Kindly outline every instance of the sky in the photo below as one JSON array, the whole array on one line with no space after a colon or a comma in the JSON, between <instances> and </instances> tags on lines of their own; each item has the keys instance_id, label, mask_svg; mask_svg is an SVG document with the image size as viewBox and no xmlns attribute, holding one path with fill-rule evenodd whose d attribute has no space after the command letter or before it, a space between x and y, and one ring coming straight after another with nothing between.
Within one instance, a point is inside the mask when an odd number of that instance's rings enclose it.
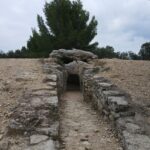
<instances>
[{"instance_id":1,"label":"sky","mask_svg":"<svg viewBox=\"0 0 150 150\"><path fill-rule=\"evenodd\" d=\"M99 42L99 47L104 47L107 45L113 46L116 51L132 51L137 53L144 42L150 42L150 0L81 0L83 4L84 9L90 12L90 16L95 16L98 22L97 33L98 33L94 41ZM19 49L23 46L25 46L28 39L31 34L31 28L37 28L37 23L36 18L37 14L44 16L43 12L43 8L45 1L49 2L52 0L0 0L0 50L6 52L9 50L14 50Z\"/></svg>"}]
</instances>

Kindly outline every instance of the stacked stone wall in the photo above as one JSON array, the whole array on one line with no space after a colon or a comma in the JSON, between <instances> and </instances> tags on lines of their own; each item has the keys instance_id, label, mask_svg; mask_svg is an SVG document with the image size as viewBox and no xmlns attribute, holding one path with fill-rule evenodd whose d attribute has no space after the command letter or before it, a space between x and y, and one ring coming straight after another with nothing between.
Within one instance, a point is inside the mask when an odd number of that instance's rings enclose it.
<instances>
[{"instance_id":1,"label":"stacked stone wall","mask_svg":"<svg viewBox=\"0 0 150 150\"><path fill-rule=\"evenodd\" d=\"M106 79L105 78L96 76L94 72L95 72L95 68L91 69L92 68L88 68L84 69L80 75L80 76L84 98L85 101L92 103L99 113L104 115L106 117L111 120L111 121L115 127L122 142L124 150L149 150L150 148L150 137L149 133L147 133L145 127L144 129L144 124L140 124L137 120L135 116L137 115L135 109L134 105L131 102L131 98L128 94L121 90L116 86Z\"/></svg>"}]
</instances>

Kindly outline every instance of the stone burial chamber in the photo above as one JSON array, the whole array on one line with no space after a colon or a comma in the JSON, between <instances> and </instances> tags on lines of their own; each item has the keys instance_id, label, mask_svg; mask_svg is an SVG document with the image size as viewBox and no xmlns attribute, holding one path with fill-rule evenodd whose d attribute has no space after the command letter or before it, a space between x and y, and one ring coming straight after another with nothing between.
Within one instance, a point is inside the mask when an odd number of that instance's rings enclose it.
<instances>
[{"instance_id":1,"label":"stone burial chamber","mask_svg":"<svg viewBox=\"0 0 150 150\"><path fill-rule=\"evenodd\" d=\"M92 53L87 51L77 50L78 49L68 50L61 49L59 50L54 50L50 55L51 58L53 58L57 59L57 61L62 63L64 67L64 68L67 72L67 90L74 89L79 90L80 88L80 72L82 67L84 67L88 66L88 62L92 60L97 58L97 56Z\"/></svg>"},{"instance_id":2,"label":"stone burial chamber","mask_svg":"<svg viewBox=\"0 0 150 150\"><path fill-rule=\"evenodd\" d=\"M101 72L104 68L102 66L96 67L89 62L92 60L97 59L97 56L89 52L84 51L80 50L67 50L62 49L53 51L50 55L51 58L56 58L57 62L61 62L63 67L66 72L66 80L68 85L80 86L80 88L83 94L84 100L91 103L98 112L103 115L111 121L115 128L121 140L124 150L150 150L150 136L146 129L136 119L136 113L134 104L132 104L131 96L127 93L118 88L117 86L112 84L110 80L97 76L97 72Z\"/></svg>"}]
</instances>

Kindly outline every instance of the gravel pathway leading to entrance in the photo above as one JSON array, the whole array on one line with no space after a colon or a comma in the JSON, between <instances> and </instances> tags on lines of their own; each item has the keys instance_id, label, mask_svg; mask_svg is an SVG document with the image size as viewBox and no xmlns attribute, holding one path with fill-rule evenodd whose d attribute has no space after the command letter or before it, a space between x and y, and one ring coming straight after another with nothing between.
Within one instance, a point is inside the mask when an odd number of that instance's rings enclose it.
<instances>
[{"instance_id":1,"label":"gravel pathway leading to entrance","mask_svg":"<svg viewBox=\"0 0 150 150\"><path fill-rule=\"evenodd\" d=\"M120 147L119 141L115 136L114 132L112 128L108 122L104 121L103 117L99 115L99 117L94 110L92 110L91 106L83 101L82 93L78 91L69 91L65 93L64 94L61 99L61 103L60 118L61 122L60 131L62 142L62 146L61 144L62 149L69 150L122 150L121 145Z\"/></svg>"}]
</instances>

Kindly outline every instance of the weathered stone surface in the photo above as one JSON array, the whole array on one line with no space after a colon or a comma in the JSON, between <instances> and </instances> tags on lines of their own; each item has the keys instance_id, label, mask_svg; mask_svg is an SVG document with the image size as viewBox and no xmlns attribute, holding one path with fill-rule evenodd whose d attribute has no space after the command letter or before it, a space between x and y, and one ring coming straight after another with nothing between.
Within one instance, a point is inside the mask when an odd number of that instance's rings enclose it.
<instances>
[{"instance_id":1,"label":"weathered stone surface","mask_svg":"<svg viewBox=\"0 0 150 150\"><path fill-rule=\"evenodd\" d=\"M26 150L56 150L55 147L55 145L53 141L52 140L48 140L48 141L43 142L33 146L31 146L25 149Z\"/></svg>"},{"instance_id":2,"label":"weathered stone surface","mask_svg":"<svg viewBox=\"0 0 150 150\"><path fill-rule=\"evenodd\" d=\"M145 135L137 134L130 133L126 131L123 131L124 142L123 140L126 150L150 150L150 139L149 137Z\"/></svg>"},{"instance_id":3,"label":"weathered stone surface","mask_svg":"<svg viewBox=\"0 0 150 150\"><path fill-rule=\"evenodd\" d=\"M58 134L59 122L55 122L54 124L47 128L38 128L36 129L37 133L50 136L56 138L54 137L58 137Z\"/></svg>"},{"instance_id":4,"label":"weathered stone surface","mask_svg":"<svg viewBox=\"0 0 150 150\"><path fill-rule=\"evenodd\" d=\"M126 130L131 133L140 133L141 132L141 128L136 124L132 123L126 123L125 127L126 125Z\"/></svg>"},{"instance_id":5,"label":"weathered stone surface","mask_svg":"<svg viewBox=\"0 0 150 150\"><path fill-rule=\"evenodd\" d=\"M39 96L45 96L50 94L50 91L48 90L36 90L38 91L34 91L33 90L32 95Z\"/></svg>"},{"instance_id":6,"label":"weathered stone surface","mask_svg":"<svg viewBox=\"0 0 150 150\"><path fill-rule=\"evenodd\" d=\"M24 126L19 122L18 123L15 119L11 119L9 122L8 129L9 127L9 131L10 129L12 133L13 132L18 131L18 132L24 130Z\"/></svg>"},{"instance_id":7,"label":"weathered stone surface","mask_svg":"<svg viewBox=\"0 0 150 150\"><path fill-rule=\"evenodd\" d=\"M3 136L3 134L0 134L0 140L2 140Z\"/></svg>"},{"instance_id":8,"label":"weathered stone surface","mask_svg":"<svg viewBox=\"0 0 150 150\"><path fill-rule=\"evenodd\" d=\"M47 104L55 106L58 106L58 97L56 96L51 96L49 97L43 97L43 101L46 105Z\"/></svg>"},{"instance_id":9,"label":"weathered stone surface","mask_svg":"<svg viewBox=\"0 0 150 150\"><path fill-rule=\"evenodd\" d=\"M0 150L8 150L9 148L9 141L5 142L0 142Z\"/></svg>"},{"instance_id":10,"label":"weathered stone surface","mask_svg":"<svg viewBox=\"0 0 150 150\"><path fill-rule=\"evenodd\" d=\"M128 103L125 99L125 97L110 96L108 98L108 103L111 110L116 111L124 111L127 107L128 109Z\"/></svg>"},{"instance_id":11,"label":"weathered stone surface","mask_svg":"<svg viewBox=\"0 0 150 150\"><path fill-rule=\"evenodd\" d=\"M61 60L66 59L73 60L71 61L75 60L79 60L87 62L89 60L97 58L97 56L90 52L85 51L81 50L76 50L78 49L69 50L62 49L58 50L54 50L50 55L50 57L55 58L57 58Z\"/></svg>"},{"instance_id":12,"label":"weathered stone surface","mask_svg":"<svg viewBox=\"0 0 150 150\"><path fill-rule=\"evenodd\" d=\"M36 128L44 126L45 127L50 127L51 123L49 126L49 122L57 120L58 116L58 97L56 96L52 96L48 95L50 96L36 96L29 98L28 102L26 99L25 103L21 103L14 112L13 112L11 117L14 119L10 119L9 126L8 124L9 133L24 133L25 131L29 132L30 131L34 131ZM57 94L56 91L55 93L51 93L53 94Z\"/></svg>"},{"instance_id":13,"label":"weathered stone surface","mask_svg":"<svg viewBox=\"0 0 150 150\"><path fill-rule=\"evenodd\" d=\"M44 104L41 99L42 98L37 97L33 97L31 101L31 105L34 107L41 107L43 104L44 106Z\"/></svg>"},{"instance_id":14,"label":"weathered stone surface","mask_svg":"<svg viewBox=\"0 0 150 150\"><path fill-rule=\"evenodd\" d=\"M50 92L50 96L57 96L57 91L53 90L51 91Z\"/></svg>"},{"instance_id":15,"label":"weathered stone surface","mask_svg":"<svg viewBox=\"0 0 150 150\"><path fill-rule=\"evenodd\" d=\"M51 128L47 128L49 127L45 128L47 127L43 128L37 128L36 131L38 134L46 135L49 136L50 134L50 132Z\"/></svg>"},{"instance_id":16,"label":"weathered stone surface","mask_svg":"<svg viewBox=\"0 0 150 150\"><path fill-rule=\"evenodd\" d=\"M124 94L119 91L107 90L108 91L103 91L103 94L107 96L122 96Z\"/></svg>"},{"instance_id":17,"label":"weathered stone surface","mask_svg":"<svg viewBox=\"0 0 150 150\"><path fill-rule=\"evenodd\" d=\"M68 74L79 74L80 72L80 68L84 66L87 66L88 64L84 62L80 61L74 61L70 63L65 65L66 71L67 69Z\"/></svg>"},{"instance_id":18,"label":"weathered stone surface","mask_svg":"<svg viewBox=\"0 0 150 150\"><path fill-rule=\"evenodd\" d=\"M47 75L45 79L43 80L44 84L46 82L56 82L57 80L57 76L54 74L49 74L51 75Z\"/></svg>"},{"instance_id":19,"label":"weathered stone surface","mask_svg":"<svg viewBox=\"0 0 150 150\"><path fill-rule=\"evenodd\" d=\"M45 135L34 135L30 136L30 144L32 145L33 144L37 144L44 141L48 139L49 137Z\"/></svg>"},{"instance_id":20,"label":"weathered stone surface","mask_svg":"<svg viewBox=\"0 0 150 150\"><path fill-rule=\"evenodd\" d=\"M56 82L47 82L47 85L51 86L56 87Z\"/></svg>"},{"instance_id":21,"label":"weathered stone surface","mask_svg":"<svg viewBox=\"0 0 150 150\"><path fill-rule=\"evenodd\" d=\"M100 85L99 86L103 88L109 88L113 85L110 83L102 82L98 84Z\"/></svg>"}]
</instances>

